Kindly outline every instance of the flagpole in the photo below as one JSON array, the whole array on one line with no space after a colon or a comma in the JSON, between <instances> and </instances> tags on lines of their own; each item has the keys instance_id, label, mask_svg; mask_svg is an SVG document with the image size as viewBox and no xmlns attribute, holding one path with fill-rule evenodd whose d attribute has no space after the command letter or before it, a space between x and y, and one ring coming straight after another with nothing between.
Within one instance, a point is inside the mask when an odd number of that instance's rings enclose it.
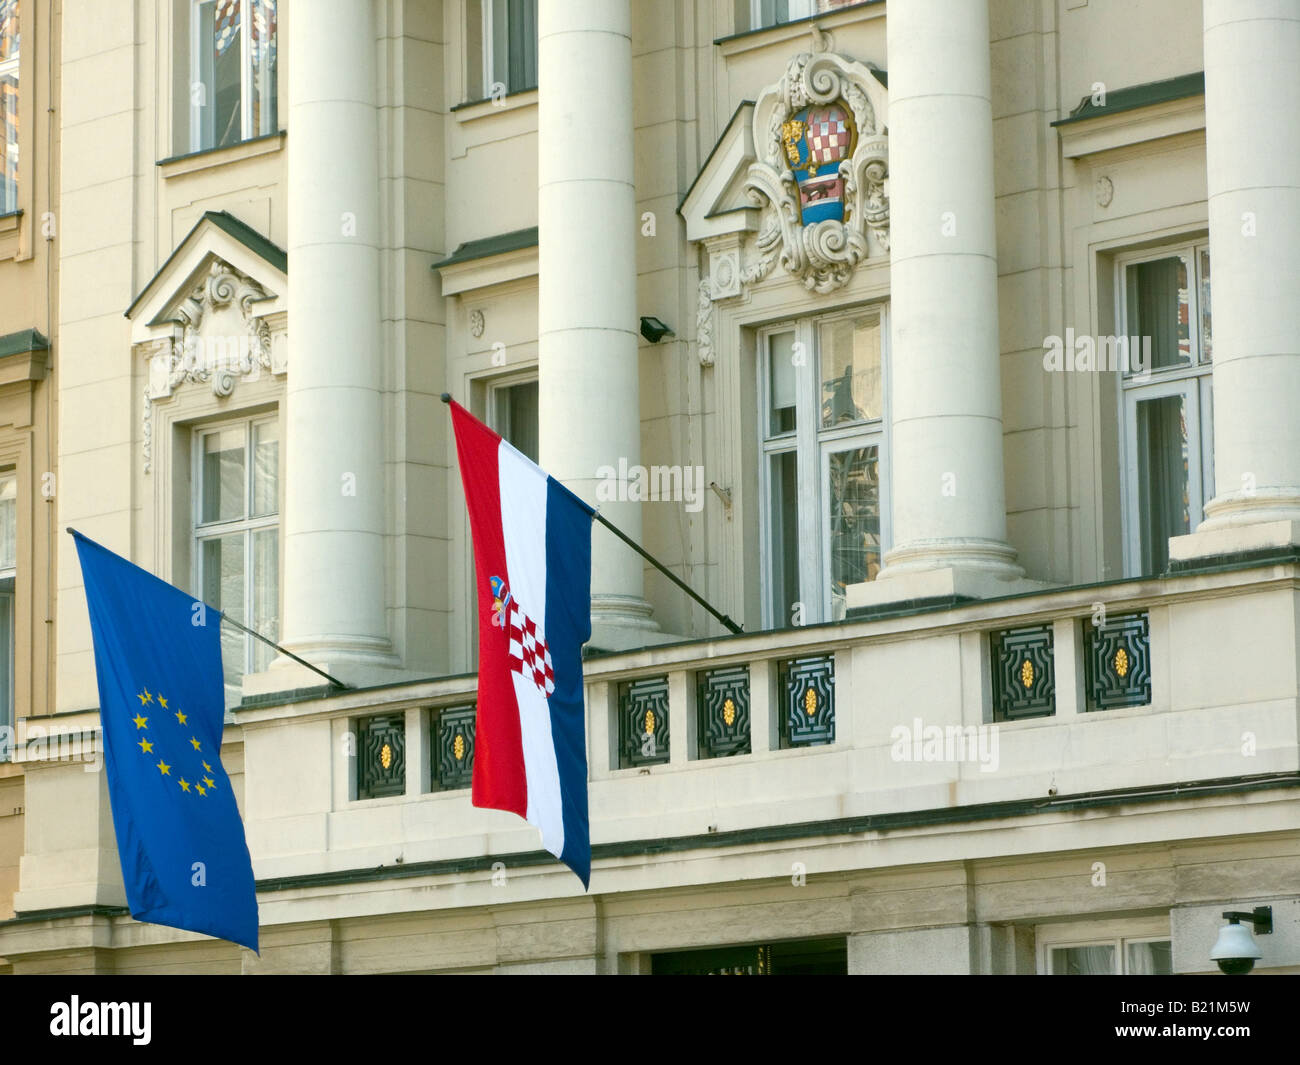
<instances>
[{"instance_id":1,"label":"flagpole","mask_svg":"<svg viewBox=\"0 0 1300 1065\"><path fill-rule=\"evenodd\" d=\"M744 630L741 626L728 616L718 611L687 584L658 560L597 511L593 511L593 519L603 525L646 560L716 619L733 634L742 634ZM441 396L442 403L450 405L452 398L449 393L444 392Z\"/></svg>"},{"instance_id":2,"label":"flagpole","mask_svg":"<svg viewBox=\"0 0 1300 1065\"><path fill-rule=\"evenodd\" d=\"M347 685L261 634L237 621L220 611L215 611L221 619L270 646L282 654L328 680L331 684L341 689L347 689ZM83 539L89 539L70 527L66 527L65 532Z\"/></svg>"},{"instance_id":3,"label":"flagpole","mask_svg":"<svg viewBox=\"0 0 1300 1065\"><path fill-rule=\"evenodd\" d=\"M348 686L334 677L261 634L237 621L222 612L218 612L221 619L275 649L280 653L328 680L332 685L345 690Z\"/></svg>"}]
</instances>

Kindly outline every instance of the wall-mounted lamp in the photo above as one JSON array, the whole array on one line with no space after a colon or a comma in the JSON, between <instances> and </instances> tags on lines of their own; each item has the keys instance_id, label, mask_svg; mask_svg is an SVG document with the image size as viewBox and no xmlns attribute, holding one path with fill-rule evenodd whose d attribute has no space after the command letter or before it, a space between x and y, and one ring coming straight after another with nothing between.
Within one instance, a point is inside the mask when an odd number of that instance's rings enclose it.
<instances>
[{"instance_id":1,"label":"wall-mounted lamp","mask_svg":"<svg viewBox=\"0 0 1300 1065\"><path fill-rule=\"evenodd\" d=\"M657 343L665 336L676 336L671 328L656 317L643 315L640 319L640 333L649 343Z\"/></svg>"},{"instance_id":2,"label":"wall-mounted lamp","mask_svg":"<svg viewBox=\"0 0 1300 1065\"><path fill-rule=\"evenodd\" d=\"M1268 906L1260 906L1251 911L1226 911L1221 916L1230 922L1221 928L1217 939L1210 953L1210 959L1216 961L1222 972L1231 975L1248 974L1263 955L1251 932L1239 922L1246 921L1251 923L1255 933L1262 935L1271 934L1273 930L1272 909Z\"/></svg>"}]
</instances>

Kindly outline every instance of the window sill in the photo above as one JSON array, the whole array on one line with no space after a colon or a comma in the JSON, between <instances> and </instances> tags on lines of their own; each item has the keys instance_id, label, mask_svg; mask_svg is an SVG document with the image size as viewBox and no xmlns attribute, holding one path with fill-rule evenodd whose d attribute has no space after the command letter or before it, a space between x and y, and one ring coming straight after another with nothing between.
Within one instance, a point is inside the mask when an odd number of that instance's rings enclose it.
<instances>
[{"instance_id":1,"label":"window sill","mask_svg":"<svg viewBox=\"0 0 1300 1065\"><path fill-rule=\"evenodd\" d=\"M489 116L537 106L538 92L536 86L507 94L503 97L496 99L490 98L465 102L454 106L451 111L462 124Z\"/></svg>"},{"instance_id":2,"label":"window sill","mask_svg":"<svg viewBox=\"0 0 1300 1065\"><path fill-rule=\"evenodd\" d=\"M240 142L233 145L176 156L161 160L156 164L163 178L167 179L240 161L280 151L287 131L282 131Z\"/></svg>"},{"instance_id":3,"label":"window sill","mask_svg":"<svg viewBox=\"0 0 1300 1065\"><path fill-rule=\"evenodd\" d=\"M832 29L863 17L879 17L884 14L884 10L868 15L863 9L881 4L881 0L863 0L846 7L820 13L781 23L746 30L715 39L712 43L720 48L721 54L725 57L804 37L813 23L824 29Z\"/></svg>"},{"instance_id":4,"label":"window sill","mask_svg":"<svg viewBox=\"0 0 1300 1065\"><path fill-rule=\"evenodd\" d=\"M23 213L22 209L0 215L0 236L18 231Z\"/></svg>"}]
</instances>

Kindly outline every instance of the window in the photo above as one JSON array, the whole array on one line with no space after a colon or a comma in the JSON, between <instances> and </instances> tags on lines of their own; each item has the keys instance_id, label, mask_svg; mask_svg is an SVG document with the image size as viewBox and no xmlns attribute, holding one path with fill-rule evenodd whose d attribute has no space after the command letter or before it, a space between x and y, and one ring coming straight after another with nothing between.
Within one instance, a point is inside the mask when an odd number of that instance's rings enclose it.
<instances>
[{"instance_id":1,"label":"window","mask_svg":"<svg viewBox=\"0 0 1300 1065\"><path fill-rule=\"evenodd\" d=\"M747 13L748 28L754 30L769 27L851 6L862 0L739 0L739 5L748 6L748 12L739 12L738 29L747 24L742 20Z\"/></svg>"},{"instance_id":2,"label":"window","mask_svg":"<svg viewBox=\"0 0 1300 1065\"><path fill-rule=\"evenodd\" d=\"M466 0L467 92L471 98L484 99L531 89L537 87L537 0Z\"/></svg>"},{"instance_id":3,"label":"window","mask_svg":"<svg viewBox=\"0 0 1300 1065\"><path fill-rule=\"evenodd\" d=\"M1191 533L1203 519L1203 503L1213 495L1210 282L1210 255L1206 245L1190 245L1121 263L1122 335L1128 337L1130 367L1122 368L1126 572L1130 575L1156 574L1167 568L1169 537Z\"/></svg>"},{"instance_id":4,"label":"window","mask_svg":"<svg viewBox=\"0 0 1300 1065\"><path fill-rule=\"evenodd\" d=\"M490 424L499 434L533 462L539 462L538 381L531 381L492 387L490 393Z\"/></svg>"},{"instance_id":5,"label":"window","mask_svg":"<svg viewBox=\"0 0 1300 1065\"><path fill-rule=\"evenodd\" d=\"M843 618L846 586L875 579L889 534L883 501L886 479L885 345L888 331L885 309L874 306L836 317L804 321L767 330L760 336L760 377L763 479L764 621L770 627Z\"/></svg>"},{"instance_id":6,"label":"window","mask_svg":"<svg viewBox=\"0 0 1300 1065\"><path fill-rule=\"evenodd\" d=\"M0 0L0 215L12 213L18 209L17 184L19 157L19 79L20 45L18 0Z\"/></svg>"},{"instance_id":7,"label":"window","mask_svg":"<svg viewBox=\"0 0 1300 1065\"><path fill-rule=\"evenodd\" d=\"M0 476L0 734L0 762L10 756L12 745L4 740L13 733L1 731L14 726L14 650L15 634L14 587L16 574L17 482L15 475Z\"/></svg>"},{"instance_id":8,"label":"window","mask_svg":"<svg viewBox=\"0 0 1300 1065\"><path fill-rule=\"evenodd\" d=\"M277 132L277 19L276 0L193 0L190 23L190 151L200 151L227 146Z\"/></svg>"},{"instance_id":9,"label":"window","mask_svg":"<svg viewBox=\"0 0 1300 1065\"><path fill-rule=\"evenodd\" d=\"M204 601L272 640L279 639L278 507L279 503L279 430L276 418L254 419L197 431L195 443L195 558L197 585ZM222 650L228 701L238 700L241 676L267 668L274 654L272 648L226 625L222 630Z\"/></svg>"},{"instance_id":10,"label":"window","mask_svg":"<svg viewBox=\"0 0 1300 1065\"><path fill-rule=\"evenodd\" d=\"M1172 975L1172 955L1170 939L1159 939L1119 939L1098 943L1052 946L1048 950L1048 973L1054 975Z\"/></svg>"}]
</instances>

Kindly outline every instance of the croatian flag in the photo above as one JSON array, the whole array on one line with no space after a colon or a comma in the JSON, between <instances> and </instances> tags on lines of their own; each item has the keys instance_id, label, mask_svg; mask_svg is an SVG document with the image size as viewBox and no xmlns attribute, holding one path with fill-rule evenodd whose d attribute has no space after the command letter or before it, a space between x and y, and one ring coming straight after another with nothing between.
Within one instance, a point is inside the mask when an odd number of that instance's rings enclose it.
<instances>
[{"instance_id":1,"label":"croatian flag","mask_svg":"<svg viewBox=\"0 0 1300 1065\"><path fill-rule=\"evenodd\" d=\"M591 508L455 402L449 402L474 543L479 624L479 670L472 800L474 806L514 812L541 830L543 846L572 869L587 888L590 874L584 694L580 647L590 638L590 586Z\"/></svg>"}]
</instances>

